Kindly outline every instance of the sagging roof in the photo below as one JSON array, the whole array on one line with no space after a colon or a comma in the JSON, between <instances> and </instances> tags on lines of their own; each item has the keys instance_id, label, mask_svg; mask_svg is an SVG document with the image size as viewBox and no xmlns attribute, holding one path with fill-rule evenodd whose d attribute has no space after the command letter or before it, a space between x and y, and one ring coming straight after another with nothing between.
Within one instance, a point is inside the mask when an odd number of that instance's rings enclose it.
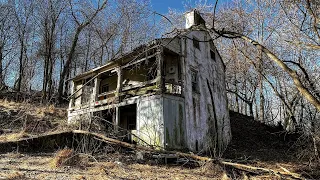
<instances>
[{"instance_id":1,"label":"sagging roof","mask_svg":"<svg viewBox=\"0 0 320 180\"><path fill-rule=\"evenodd\" d=\"M163 46L161 47L167 48L175 39L179 39L182 37L187 37L187 34L193 31L207 31L205 26L201 25L197 26L193 26L187 29L177 29L170 33L174 34L172 38L158 38L151 41L147 43L141 45L126 53L116 55L115 57L109 60L106 64L88 71L80 74L76 76L69 80L77 80L83 78L87 76L93 76L99 73L101 70L106 69L110 69L122 64L122 62L121 61L127 58L131 58L135 56L139 55L139 53L144 52L146 48L147 49L158 47ZM221 57L219 52L217 51L221 61L225 69L225 65ZM138 58L134 60L139 60Z\"/></svg>"},{"instance_id":2,"label":"sagging roof","mask_svg":"<svg viewBox=\"0 0 320 180\"><path fill-rule=\"evenodd\" d=\"M108 67L112 68L116 65L119 65L123 62L120 62L124 59L133 57L139 55L139 53L146 51L150 49L155 48L161 46L165 47L164 46L162 43L162 42L174 39L176 37L172 38L158 38L151 41L147 43L141 45L126 53L120 54L109 60L106 64L90 70L80 74L76 76L69 80L75 80L80 79L87 76L94 75L97 73L99 73L99 70L104 69L108 69ZM138 59L139 58L135 59L138 60Z\"/></svg>"}]
</instances>

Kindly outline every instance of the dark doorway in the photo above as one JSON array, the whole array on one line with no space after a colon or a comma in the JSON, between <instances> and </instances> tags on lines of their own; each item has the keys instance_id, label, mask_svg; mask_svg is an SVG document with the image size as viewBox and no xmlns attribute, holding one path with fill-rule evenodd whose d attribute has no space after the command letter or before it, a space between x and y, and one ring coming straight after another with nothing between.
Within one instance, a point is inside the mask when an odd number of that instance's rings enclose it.
<instances>
[{"instance_id":1,"label":"dark doorway","mask_svg":"<svg viewBox=\"0 0 320 180\"><path fill-rule=\"evenodd\" d=\"M121 131L122 133L124 138L123 141L131 143L135 143L133 140L132 134L132 130L136 130L137 129L136 124L137 126L137 116L136 118L137 112L136 112L137 107L136 104L131 104L133 105L130 105L119 107L120 118L119 125L122 128L127 130Z\"/></svg>"},{"instance_id":2,"label":"dark doorway","mask_svg":"<svg viewBox=\"0 0 320 180\"><path fill-rule=\"evenodd\" d=\"M136 104L132 104L132 105L123 106L119 108L120 112L120 121L119 123L120 127L121 127L128 130L136 130L137 118L137 108Z\"/></svg>"}]
</instances>

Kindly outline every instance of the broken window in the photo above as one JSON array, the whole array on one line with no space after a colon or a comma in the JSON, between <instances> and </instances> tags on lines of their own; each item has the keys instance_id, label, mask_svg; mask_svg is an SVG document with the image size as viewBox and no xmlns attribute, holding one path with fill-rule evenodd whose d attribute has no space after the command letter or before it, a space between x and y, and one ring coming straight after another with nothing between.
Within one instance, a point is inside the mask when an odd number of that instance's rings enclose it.
<instances>
[{"instance_id":1,"label":"broken window","mask_svg":"<svg viewBox=\"0 0 320 180\"><path fill-rule=\"evenodd\" d=\"M199 40L197 38L193 37L193 46L198 49L200 50Z\"/></svg>"},{"instance_id":2,"label":"broken window","mask_svg":"<svg viewBox=\"0 0 320 180\"><path fill-rule=\"evenodd\" d=\"M215 52L212 50L210 50L210 53L211 59L215 61L216 60L215 57Z\"/></svg>"},{"instance_id":3,"label":"broken window","mask_svg":"<svg viewBox=\"0 0 320 180\"><path fill-rule=\"evenodd\" d=\"M102 84L101 91L100 93L109 92L109 84L104 84L103 86Z\"/></svg>"},{"instance_id":4,"label":"broken window","mask_svg":"<svg viewBox=\"0 0 320 180\"><path fill-rule=\"evenodd\" d=\"M197 71L192 69L191 71L191 75L192 89L193 92L198 92L198 72Z\"/></svg>"}]
</instances>

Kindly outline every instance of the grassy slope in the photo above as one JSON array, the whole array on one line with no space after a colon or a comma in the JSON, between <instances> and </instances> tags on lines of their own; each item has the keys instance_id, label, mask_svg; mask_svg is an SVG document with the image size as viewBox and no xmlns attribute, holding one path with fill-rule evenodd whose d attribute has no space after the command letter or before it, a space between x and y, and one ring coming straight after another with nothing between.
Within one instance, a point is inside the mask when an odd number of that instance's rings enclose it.
<instances>
[{"instance_id":1,"label":"grassy slope","mask_svg":"<svg viewBox=\"0 0 320 180\"><path fill-rule=\"evenodd\" d=\"M135 162L127 163L127 154L109 154L110 158L91 163L91 165L83 170L77 168L57 169L53 169L47 172L39 171L50 166L50 162L53 157L43 157L45 161L33 167L32 164L36 164L37 158L40 159L42 155L30 155L26 154L19 156L13 156L9 154L0 156L0 163L2 167L8 167L6 170L2 169L6 175L14 175L18 172L30 178L34 177L41 179L41 176L56 177L55 173L61 171L62 176L68 179L83 176L95 179L96 178L111 179L116 178L129 178L130 174L134 178L153 179L151 178L167 179L168 177L182 179L209 179L213 178L220 179L226 176L223 169L218 168L206 169L209 167L191 168L179 166L171 166L155 165L151 162L147 162L140 164ZM309 177L320 177L319 170L312 167L308 167L306 163L298 161L293 155L292 146L298 137L296 134L288 134L280 131L280 128L267 126L248 117L234 112L230 112L232 134L233 138L226 151L223 158L230 159L233 161L256 166L275 169L285 168L290 171L305 174ZM57 129L60 125L66 123L66 113L65 109L25 103L17 103L0 100L0 121L2 129L12 129L14 133L11 133L14 138L18 138L26 133L36 134ZM231 177L236 178L243 177L243 173L232 170L225 169ZM11 169L10 161L18 161L14 166L22 168L22 170ZM24 167L38 169L30 173L23 169ZM251 176L261 180L266 178L251 174ZM104 167L104 164L112 165L112 170L108 170L110 167ZM96 171L89 174L85 173L87 170ZM68 176L69 171L76 172ZM146 168L151 173L144 173ZM30 166L25 166L25 163L30 163ZM122 165L118 165L120 160ZM270 178L269 175L266 179Z\"/></svg>"}]
</instances>

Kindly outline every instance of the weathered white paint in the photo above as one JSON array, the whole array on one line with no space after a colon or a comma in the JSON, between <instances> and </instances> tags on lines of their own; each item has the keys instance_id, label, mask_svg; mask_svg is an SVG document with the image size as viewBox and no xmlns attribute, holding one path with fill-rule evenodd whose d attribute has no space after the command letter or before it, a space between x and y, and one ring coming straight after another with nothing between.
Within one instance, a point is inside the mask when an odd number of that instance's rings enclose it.
<instances>
[{"instance_id":1,"label":"weathered white paint","mask_svg":"<svg viewBox=\"0 0 320 180\"><path fill-rule=\"evenodd\" d=\"M98 101L87 106L74 107L69 109L69 120L76 119L82 114L105 110L111 108L116 108L135 103L137 106L137 127L133 132L142 139L149 144L171 149L180 149L187 148L192 151L215 152L214 155L219 156L231 139L231 135L225 83L225 67L217 51L212 42L209 42L210 36L201 22L202 18L188 17L196 14L192 13L186 15L191 21L187 22L190 27L189 31L180 37L176 37L172 40L163 38L162 43L165 50L161 47L157 59L161 59L164 61L159 61L158 67L162 67L162 62L166 66L162 73L158 68L158 76L166 80L183 83L183 97L163 94L157 95L152 95L148 94L131 98L125 99L118 103L112 104L102 104L107 100ZM197 71L198 86L197 91L193 92L192 88L191 71ZM132 79L144 76L146 72L140 69L139 72L144 72L139 76L135 73L129 75L124 70L124 80L127 77ZM200 41L199 44L200 48L195 48L193 42L194 38ZM211 58L210 50L214 51L215 55L215 59ZM81 84L75 83L75 90L81 87ZM181 65L179 72L177 66ZM75 105L79 103L76 98ZM196 24L201 24L198 26L191 26ZM141 77L141 81L146 80ZM105 83L102 79L101 84ZM82 94L80 90L78 94Z\"/></svg>"},{"instance_id":2,"label":"weathered white paint","mask_svg":"<svg viewBox=\"0 0 320 180\"><path fill-rule=\"evenodd\" d=\"M210 37L208 33L204 31L192 31L186 35L190 38L185 38L182 49L184 49L185 71L184 91L185 96L186 118L187 140L188 148L192 150L196 150L196 144L198 144L198 150L202 150L206 151L213 150L214 146L212 142L215 129L212 125L217 121L218 128L218 140L220 144L219 150L223 151L231 138L229 115L227 107L227 100L226 96L224 66L217 52L215 52L217 60L211 59L210 52L210 42L199 42L200 49L195 48L191 39L196 38L201 41L207 41ZM196 70L198 73L198 79L199 93L192 92L192 88L191 73L188 73L192 70ZM207 81L208 81L213 94L214 106L212 102ZM214 112L216 115L216 119L214 119Z\"/></svg>"},{"instance_id":3,"label":"weathered white paint","mask_svg":"<svg viewBox=\"0 0 320 180\"><path fill-rule=\"evenodd\" d=\"M163 100L161 96L158 96L154 97L145 97L140 99L137 103L137 130L136 132L139 137L149 144L157 146L164 147L164 136L163 131L164 133L163 112Z\"/></svg>"},{"instance_id":4,"label":"weathered white paint","mask_svg":"<svg viewBox=\"0 0 320 180\"><path fill-rule=\"evenodd\" d=\"M164 95L163 98L163 112L164 126L164 130L165 148L170 149L184 149L187 147L186 144L186 131L185 116L185 112L184 99L180 97L169 95Z\"/></svg>"},{"instance_id":5,"label":"weathered white paint","mask_svg":"<svg viewBox=\"0 0 320 180\"><path fill-rule=\"evenodd\" d=\"M193 11L189 11L191 12L187 12L185 15L186 20L185 24L185 28L187 29L194 25L195 25L195 12Z\"/></svg>"}]
</instances>

